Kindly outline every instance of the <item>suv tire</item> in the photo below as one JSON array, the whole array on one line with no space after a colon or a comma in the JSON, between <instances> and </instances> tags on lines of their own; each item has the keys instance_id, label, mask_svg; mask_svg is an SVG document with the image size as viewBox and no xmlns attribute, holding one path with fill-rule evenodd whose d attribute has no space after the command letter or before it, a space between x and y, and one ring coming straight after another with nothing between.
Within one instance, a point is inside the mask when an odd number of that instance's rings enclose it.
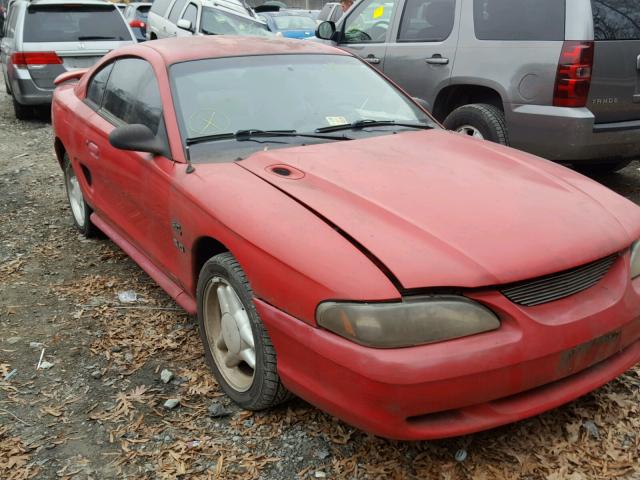
<instances>
[{"instance_id":1,"label":"suv tire","mask_svg":"<svg viewBox=\"0 0 640 480\"><path fill-rule=\"evenodd\" d=\"M573 165L574 169L579 172L588 175L602 175L615 172L620 170L624 168L630 164L632 160L621 160L607 163L591 164L587 164L581 165L579 164Z\"/></svg>"},{"instance_id":2,"label":"suv tire","mask_svg":"<svg viewBox=\"0 0 640 480\"><path fill-rule=\"evenodd\" d=\"M469 104L456 109L448 115L442 124L449 130L455 131L479 138L485 139L503 145L509 145L506 123L504 113L495 106L487 104Z\"/></svg>"}]
</instances>

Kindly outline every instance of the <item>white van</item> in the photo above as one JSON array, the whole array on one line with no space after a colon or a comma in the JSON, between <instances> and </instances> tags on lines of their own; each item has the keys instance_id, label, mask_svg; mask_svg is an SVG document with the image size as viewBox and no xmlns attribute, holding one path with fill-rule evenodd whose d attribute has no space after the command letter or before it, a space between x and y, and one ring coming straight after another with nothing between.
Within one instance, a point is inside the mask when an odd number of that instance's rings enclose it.
<instances>
[{"instance_id":1,"label":"white van","mask_svg":"<svg viewBox=\"0 0 640 480\"><path fill-rule=\"evenodd\" d=\"M267 36L271 35L266 24L257 19L253 11L238 0L155 0L148 16L148 26L147 33L149 40L195 35L217 35L222 34Z\"/></svg>"}]
</instances>

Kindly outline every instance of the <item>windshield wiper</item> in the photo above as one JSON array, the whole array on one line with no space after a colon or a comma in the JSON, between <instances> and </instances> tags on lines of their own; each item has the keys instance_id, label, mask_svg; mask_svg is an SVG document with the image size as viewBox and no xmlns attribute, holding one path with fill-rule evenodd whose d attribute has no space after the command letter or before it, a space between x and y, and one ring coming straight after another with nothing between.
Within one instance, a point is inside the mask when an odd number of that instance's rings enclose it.
<instances>
[{"instance_id":1,"label":"windshield wiper","mask_svg":"<svg viewBox=\"0 0 640 480\"><path fill-rule=\"evenodd\" d=\"M414 123L409 123L399 122L392 120L381 120L363 119L351 123L324 127L319 128L314 131L317 133L325 133L343 130L354 129L362 129L367 127L386 126L396 126L420 129L433 129L433 125Z\"/></svg>"},{"instance_id":2,"label":"windshield wiper","mask_svg":"<svg viewBox=\"0 0 640 480\"><path fill-rule=\"evenodd\" d=\"M79 41L90 40L112 40L117 38L113 36L79 36L78 39Z\"/></svg>"},{"instance_id":3,"label":"windshield wiper","mask_svg":"<svg viewBox=\"0 0 640 480\"><path fill-rule=\"evenodd\" d=\"M208 29L201 28L201 32L206 35L218 35L217 33L207 30Z\"/></svg>"},{"instance_id":4,"label":"windshield wiper","mask_svg":"<svg viewBox=\"0 0 640 480\"><path fill-rule=\"evenodd\" d=\"M216 134L190 138L186 139L186 144L189 145L206 142L229 139L235 139L239 141L245 141L260 137L301 137L316 138L334 140L351 140L351 138L344 136L330 136L321 134L307 133L299 133L295 130L269 130L248 129L244 130L239 130L234 133L231 132L227 133Z\"/></svg>"}]
</instances>

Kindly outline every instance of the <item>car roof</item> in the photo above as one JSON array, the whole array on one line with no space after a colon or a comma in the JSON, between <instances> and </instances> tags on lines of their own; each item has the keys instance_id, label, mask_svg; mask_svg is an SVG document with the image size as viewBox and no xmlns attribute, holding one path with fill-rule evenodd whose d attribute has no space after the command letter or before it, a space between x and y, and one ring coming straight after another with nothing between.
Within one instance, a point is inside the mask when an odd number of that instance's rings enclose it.
<instances>
[{"instance_id":1,"label":"car roof","mask_svg":"<svg viewBox=\"0 0 640 480\"><path fill-rule=\"evenodd\" d=\"M259 14L267 14L271 16L299 16L308 17L310 16L310 12L306 10L301 11L299 10L290 10L280 9L282 10L271 12L262 12Z\"/></svg>"},{"instance_id":2,"label":"car roof","mask_svg":"<svg viewBox=\"0 0 640 480\"><path fill-rule=\"evenodd\" d=\"M172 38L151 41L143 43L133 48L150 48L158 52L165 60L165 64L171 64L194 60L242 56L293 54L327 54L351 56L348 52L316 42L287 39L275 37L269 38L246 36L221 35L217 36L196 36Z\"/></svg>"}]
</instances>

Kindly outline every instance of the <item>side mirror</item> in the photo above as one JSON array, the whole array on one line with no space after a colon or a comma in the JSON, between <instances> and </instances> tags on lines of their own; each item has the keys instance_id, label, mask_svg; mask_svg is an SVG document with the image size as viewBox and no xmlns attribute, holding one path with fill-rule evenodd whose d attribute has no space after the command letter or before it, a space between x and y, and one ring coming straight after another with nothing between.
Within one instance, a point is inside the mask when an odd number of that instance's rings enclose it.
<instances>
[{"instance_id":1,"label":"side mirror","mask_svg":"<svg viewBox=\"0 0 640 480\"><path fill-rule=\"evenodd\" d=\"M123 150L146 152L156 155L163 155L165 151L165 147L163 143L146 125L138 124L129 124L114 129L109 136L109 142L114 147Z\"/></svg>"},{"instance_id":2,"label":"side mirror","mask_svg":"<svg viewBox=\"0 0 640 480\"><path fill-rule=\"evenodd\" d=\"M178 28L189 31L193 31L191 21L184 19L179 19L176 24Z\"/></svg>"},{"instance_id":3,"label":"side mirror","mask_svg":"<svg viewBox=\"0 0 640 480\"><path fill-rule=\"evenodd\" d=\"M326 40L332 40L334 35L336 31L336 27L334 22L330 21L324 21L319 24L316 30L315 34L318 38Z\"/></svg>"}]
</instances>

